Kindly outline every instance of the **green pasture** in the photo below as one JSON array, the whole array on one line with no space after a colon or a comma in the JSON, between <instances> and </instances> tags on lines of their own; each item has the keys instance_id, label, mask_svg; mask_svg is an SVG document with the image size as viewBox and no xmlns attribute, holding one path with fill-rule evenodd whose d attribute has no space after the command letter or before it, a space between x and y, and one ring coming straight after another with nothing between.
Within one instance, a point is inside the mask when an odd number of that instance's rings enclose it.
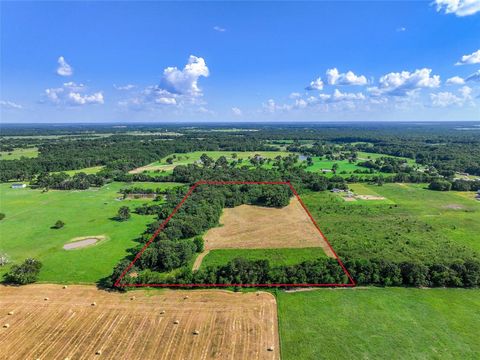
<instances>
[{"instance_id":1,"label":"green pasture","mask_svg":"<svg viewBox=\"0 0 480 360\"><path fill-rule=\"evenodd\" d=\"M38 148L34 147L30 148L19 148L15 149L12 151L1 151L0 154L0 160L15 160L19 159L23 157L30 158L34 158L38 156L39 152L38 153Z\"/></svg>"},{"instance_id":2,"label":"green pasture","mask_svg":"<svg viewBox=\"0 0 480 360\"><path fill-rule=\"evenodd\" d=\"M83 169L72 170L62 171L65 173L71 176L72 176L78 173L84 173L88 175L97 173L103 169L103 166L93 166L95 167L81 168ZM55 173L59 173L61 172L57 172Z\"/></svg>"},{"instance_id":3,"label":"green pasture","mask_svg":"<svg viewBox=\"0 0 480 360\"><path fill-rule=\"evenodd\" d=\"M437 192L426 189L426 185L400 184L386 184L382 186L357 184L352 184L351 188L360 194L377 194L385 197L388 201L374 201L368 200L352 202L346 202L339 195L326 192L312 192L303 194L302 199L339 255L361 258L384 258L397 261L416 260L424 262L432 262L436 260L450 261L461 258L480 256L480 202L468 197L463 193L453 192Z\"/></svg>"},{"instance_id":4,"label":"green pasture","mask_svg":"<svg viewBox=\"0 0 480 360\"><path fill-rule=\"evenodd\" d=\"M160 187L172 187L180 184L150 183L111 183L99 188L92 188L88 190L61 191L53 190L46 192L30 189L11 189L9 184L0 184L0 212L5 214L5 218L0 221L0 251L5 252L9 255L13 263L18 263L29 257L36 257L44 263L38 280L43 282L66 283L93 283L110 274L114 266L127 254L126 250L139 244L133 240L143 233L147 224L153 221L153 217L133 214L129 220L122 222L113 220L119 208L125 205L133 209L141 204L152 200L143 199L118 201L120 194L118 192L121 188L142 186L155 188ZM103 235L108 239L96 245L69 251L63 250L63 245L75 237ZM50 229L58 219L66 223L62 229ZM0 276L8 270L8 266L0 269Z\"/></svg>"},{"instance_id":5,"label":"green pasture","mask_svg":"<svg viewBox=\"0 0 480 360\"><path fill-rule=\"evenodd\" d=\"M480 343L478 339L480 312L474 310L480 308L480 290L455 289L372 288L350 289L324 289L291 293L277 292L281 352L283 360L357 359L478 359L480 354Z\"/></svg>"},{"instance_id":6,"label":"green pasture","mask_svg":"<svg viewBox=\"0 0 480 360\"><path fill-rule=\"evenodd\" d=\"M326 256L323 250L317 247L318 248L286 248L264 249L218 249L212 250L207 254L203 260L200 268L203 269L209 266L215 267L225 265L232 260L236 258L241 258L254 261L257 260L268 260L271 266L286 266L299 264L305 261L318 259L319 258L325 258Z\"/></svg>"}]
</instances>

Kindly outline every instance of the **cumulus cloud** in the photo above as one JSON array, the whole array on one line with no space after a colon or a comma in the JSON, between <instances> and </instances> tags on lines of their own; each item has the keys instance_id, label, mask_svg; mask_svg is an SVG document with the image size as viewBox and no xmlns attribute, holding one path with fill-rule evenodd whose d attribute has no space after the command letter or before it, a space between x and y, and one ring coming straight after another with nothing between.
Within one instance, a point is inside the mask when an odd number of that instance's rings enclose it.
<instances>
[{"instance_id":1,"label":"cumulus cloud","mask_svg":"<svg viewBox=\"0 0 480 360\"><path fill-rule=\"evenodd\" d=\"M397 96L407 96L412 94L419 89L424 88L435 88L440 86L440 75L435 75L431 76L432 69L424 68L422 69L418 69L413 72L404 71L400 72L392 72L382 76L379 80L379 86L369 88L368 90L372 96L388 95Z\"/></svg>"},{"instance_id":2,"label":"cumulus cloud","mask_svg":"<svg viewBox=\"0 0 480 360\"><path fill-rule=\"evenodd\" d=\"M289 96L289 98L294 99L302 97L300 96L302 95L298 92L292 92Z\"/></svg>"},{"instance_id":3,"label":"cumulus cloud","mask_svg":"<svg viewBox=\"0 0 480 360\"><path fill-rule=\"evenodd\" d=\"M62 87L54 88L49 88L45 90L45 94L48 100L52 103L58 105L69 105L74 106L78 105L99 104L104 104L104 97L102 92L97 92L89 94L86 93L86 87L82 84L77 84L73 82L68 82L64 83Z\"/></svg>"},{"instance_id":4,"label":"cumulus cloud","mask_svg":"<svg viewBox=\"0 0 480 360\"><path fill-rule=\"evenodd\" d=\"M480 82L480 70L477 71L470 75L464 80L467 82Z\"/></svg>"},{"instance_id":5,"label":"cumulus cloud","mask_svg":"<svg viewBox=\"0 0 480 360\"><path fill-rule=\"evenodd\" d=\"M480 49L471 54L462 56L461 60L454 65L457 65L476 64L480 63Z\"/></svg>"},{"instance_id":6,"label":"cumulus cloud","mask_svg":"<svg viewBox=\"0 0 480 360\"><path fill-rule=\"evenodd\" d=\"M360 85L359 86L367 84L367 80L365 76L361 75L359 76L355 75L351 70L346 73L339 73L338 68L336 68L326 70L326 79L329 85L335 85Z\"/></svg>"},{"instance_id":7,"label":"cumulus cloud","mask_svg":"<svg viewBox=\"0 0 480 360\"><path fill-rule=\"evenodd\" d=\"M131 90L135 88L136 86L132 84L120 85L116 85L114 84L113 86L116 90L125 91Z\"/></svg>"},{"instance_id":8,"label":"cumulus cloud","mask_svg":"<svg viewBox=\"0 0 480 360\"><path fill-rule=\"evenodd\" d=\"M214 26L213 29L218 32L225 32L226 30L225 28L218 26Z\"/></svg>"},{"instance_id":9,"label":"cumulus cloud","mask_svg":"<svg viewBox=\"0 0 480 360\"><path fill-rule=\"evenodd\" d=\"M69 76L73 75L73 68L68 64L63 56L60 56L57 61L58 63L57 74L61 76Z\"/></svg>"},{"instance_id":10,"label":"cumulus cloud","mask_svg":"<svg viewBox=\"0 0 480 360\"><path fill-rule=\"evenodd\" d=\"M324 84L321 78L319 76L318 78L310 82L310 83L305 89L310 91L315 90L322 90L324 85Z\"/></svg>"},{"instance_id":11,"label":"cumulus cloud","mask_svg":"<svg viewBox=\"0 0 480 360\"><path fill-rule=\"evenodd\" d=\"M242 114L242 110L240 108L236 107L232 107L232 109L231 109L233 114L236 116L241 116Z\"/></svg>"},{"instance_id":12,"label":"cumulus cloud","mask_svg":"<svg viewBox=\"0 0 480 360\"><path fill-rule=\"evenodd\" d=\"M458 76L455 76L448 79L447 78L446 84L449 85L461 85L465 83L465 80L462 78Z\"/></svg>"},{"instance_id":13,"label":"cumulus cloud","mask_svg":"<svg viewBox=\"0 0 480 360\"><path fill-rule=\"evenodd\" d=\"M164 108L180 109L190 105L197 105L196 109L190 107L190 110L202 112L201 109L205 103L201 98L203 94L198 84L200 77L209 77L209 70L203 58L191 55L188 60L187 64L181 69L174 67L168 67L164 69L162 77L158 85L154 85L148 86L143 89L138 89L129 93L130 98L123 99L117 103L123 107L129 107L135 110L151 110L156 106L160 106ZM135 88L133 85L126 85L121 87L117 86L118 90L131 90ZM202 113L212 113L209 110Z\"/></svg>"},{"instance_id":14,"label":"cumulus cloud","mask_svg":"<svg viewBox=\"0 0 480 360\"><path fill-rule=\"evenodd\" d=\"M395 30L398 32L405 32L407 30L406 27L400 27Z\"/></svg>"},{"instance_id":15,"label":"cumulus cloud","mask_svg":"<svg viewBox=\"0 0 480 360\"><path fill-rule=\"evenodd\" d=\"M21 105L11 101L5 100L0 100L0 104L1 108L6 109L13 109L18 110L23 108Z\"/></svg>"},{"instance_id":16,"label":"cumulus cloud","mask_svg":"<svg viewBox=\"0 0 480 360\"><path fill-rule=\"evenodd\" d=\"M469 86L464 86L457 92L461 95L456 95L451 92L444 92L434 93L430 94L431 101L433 106L439 107L462 106L471 100L472 100L472 90Z\"/></svg>"},{"instance_id":17,"label":"cumulus cloud","mask_svg":"<svg viewBox=\"0 0 480 360\"><path fill-rule=\"evenodd\" d=\"M196 96L201 96L202 92L198 86L198 81L200 77L209 77L209 70L204 59L191 54L185 67L181 70L176 67L167 67L164 71L162 80L160 86L164 89L174 94Z\"/></svg>"},{"instance_id":18,"label":"cumulus cloud","mask_svg":"<svg viewBox=\"0 0 480 360\"><path fill-rule=\"evenodd\" d=\"M436 8L438 12L443 10L445 14L454 14L457 16L461 17L465 16L472 15L480 11L480 0L435 0Z\"/></svg>"}]
</instances>

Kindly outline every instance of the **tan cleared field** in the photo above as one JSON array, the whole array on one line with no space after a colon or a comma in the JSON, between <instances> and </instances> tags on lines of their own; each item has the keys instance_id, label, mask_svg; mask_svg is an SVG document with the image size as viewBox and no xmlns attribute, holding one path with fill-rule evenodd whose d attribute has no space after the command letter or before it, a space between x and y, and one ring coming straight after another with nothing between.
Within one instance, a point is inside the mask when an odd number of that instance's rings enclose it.
<instances>
[{"instance_id":1,"label":"tan cleared field","mask_svg":"<svg viewBox=\"0 0 480 360\"><path fill-rule=\"evenodd\" d=\"M206 250L219 249L240 249L279 248L294 248L321 247L328 257L334 257L333 253L310 219L297 198L293 198L288 206L281 208L271 208L248 205L241 205L237 207L224 209L219 223L223 226L210 229L204 237Z\"/></svg>"},{"instance_id":2,"label":"tan cleared field","mask_svg":"<svg viewBox=\"0 0 480 360\"><path fill-rule=\"evenodd\" d=\"M163 170L167 171L172 170L178 165L146 165L129 171L129 174L137 174L142 173L145 171L150 171Z\"/></svg>"},{"instance_id":3,"label":"tan cleared field","mask_svg":"<svg viewBox=\"0 0 480 360\"><path fill-rule=\"evenodd\" d=\"M172 290L154 291L139 290L121 294L102 291L92 286L69 286L65 290L59 285L36 285L20 287L0 287L0 359L152 359L279 359L279 347L276 300L269 292L239 293L217 290L176 291Z\"/></svg>"}]
</instances>

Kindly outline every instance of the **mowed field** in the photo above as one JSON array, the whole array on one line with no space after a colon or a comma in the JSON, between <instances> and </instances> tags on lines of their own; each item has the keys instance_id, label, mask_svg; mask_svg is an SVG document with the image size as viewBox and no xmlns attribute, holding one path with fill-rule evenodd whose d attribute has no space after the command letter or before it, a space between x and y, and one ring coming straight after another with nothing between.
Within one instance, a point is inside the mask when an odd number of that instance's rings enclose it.
<instances>
[{"instance_id":1,"label":"mowed field","mask_svg":"<svg viewBox=\"0 0 480 360\"><path fill-rule=\"evenodd\" d=\"M200 162L200 159L203 154L207 154L211 159L216 160L222 156L226 157L227 161L231 161L234 160L233 154L237 155L236 159L243 159L241 166L245 165L250 166L249 158L259 155L266 159L273 159L278 156L284 157L292 153L290 153L283 151L250 151L244 152L222 151L195 151L197 152L183 153L178 153L172 154L158 161L130 171L130 173L141 173L145 171L149 172L160 171L165 171L167 172L172 171L175 166L180 165L192 164ZM172 164L167 163L165 159L175 156L172 163ZM263 166L269 168L268 163Z\"/></svg>"},{"instance_id":2,"label":"mowed field","mask_svg":"<svg viewBox=\"0 0 480 360\"><path fill-rule=\"evenodd\" d=\"M30 147L32 148L19 148L15 149L12 151L1 151L0 154L0 160L15 160L20 159L23 157L30 158L34 158L38 156L39 152L38 153L38 148L34 147Z\"/></svg>"},{"instance_id":3,"label":"mowed field","mask_svg":"<svg viewBox=\"0 0 480 360\"><path fill-rule=\"evenodd\" d=\"M321 247L328 256L335 257L297 199L293 197L288 206L279 209L248 205L241 205L234 208L225 208L220 218L221 226L208 230L204 237L206 250L221 249L229 249L300 248Z\"/></svg>"},{"instance_id":4,"label":"mowed field","mask_svg":"<svg viewBox=\"0 0 480 360\"><path fill-rule=\"evenodd\" d=\"M159 359L280 359L276 300L272 294L265 292L236 293L218 290L180 291L163 290L133 291L126 293L110 293L98 290L92 286L69 286L66 290L59 285L31 285L22 287L0 287L0 294L0 359L18 360L31 359ZM4 324L10 325L5 329Z\"/></svg>"},{"instance_id":5,"label":"mowed field","mask_svg":"<svg viewBox=\"0 0 480 360\"><path fill-rule=\"evenodd\" d=\"M459 258L480 257L480 202L475 200L472 193L451 192L439 192L426 189L426 184L386 184L382 186L361 184L351 184L351 188L358 194L378 194L386 200L362 200L351 202L344 201L340 195L326 192L317 193L313 192L302 194L303 200L336 251L341 256L368 258L383 258L395 261L417 260L422 262L451 261Z\"/></svg>"},{"instance_id":6,"label":"mowed field","mask_svg":"<svg viewBox=\"0 0 480 360\"><path fill-rule=\"evenodd\" d=\"M283 360L354 359L464 359L475 360L480 358L480 343L478 339L480 315L480 290L456 289L371 288L350 289L324 289L292 293L280 292L277 295L282 356Z\"/></svg>"},{"instance_id":7,"label":"mowed field","mask_svg":"<svg viewBox=\"0 0 480 360\"><path fill-rule=\"evenodd\" d=\"M40 282L73 283L93 283L110 274L115 264L127 254L126 250L137 245L134 240L143 233L147 224L153 221L153 217L133 214L130 219L124 222L118 222L113 219L120 207L126 205L132 210L143 203L151 200L145 199L117 201L120 189L132 186L150 188L172 187L182 185L173 183L138 183L132 184L112 183L99 188L92 188L88 190L43 192L39 190L25 189L11 189L9 184L0 184L0 212L5 214L5 218L0 221L0 232L1 236L0 251L7 253L14 264L18 263L29 257L35 257L44 264L39 277ZM75 238L101 236L106 239L95 245L69 251L63 250L63 245ZM60 229L51 229L57 220L62 220L66 225ZM0 269L0 276L8 270L9 265Z\"/></svg>"}]
</instances>

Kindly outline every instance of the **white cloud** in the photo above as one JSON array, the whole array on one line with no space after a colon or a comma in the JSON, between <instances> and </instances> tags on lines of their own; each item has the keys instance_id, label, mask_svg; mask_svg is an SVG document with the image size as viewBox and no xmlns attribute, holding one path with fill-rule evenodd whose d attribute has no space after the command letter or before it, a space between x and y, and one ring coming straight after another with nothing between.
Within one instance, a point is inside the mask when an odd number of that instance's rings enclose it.
<instances>
[{"instance_id":1,"label":"white cloud","mask_svg":"<svg viewBox=\"0 0 480 360\"><path fill-rule=\"evenodd\" d=\"M480 70L478 70L472 74L465 79L466 82L470 82L471 81L476 82L480 82Z\"/></svg>"},{"instance_id":2,"label":"white cloud","mask_svg":"<svg viewBox=\"0 0 480 360\"><path fill-rule=\"evenodd\" d=\"M309 90L322 90L324 85L322 80L319 76L318 78L310 82L309 86L308 86L304 89Z\"/></svg>"},{"instance_id":3,"label":"white cloud","mask_svg":"<svg viewBox=\"0 0 480 360\"><path fill-rule=\"evenodd\" d=\"M213 29L218 32L225 32L226 30L225 28L218 26L214 26Z\"/></svg>"},{"instance_id":4,"label":"white cloud","mask_svg":"<svg viewBox=\"0 0 480 360\"><path fill-rule=\"evenodd\" d=\"M68 82L63 84L63 86L58 88L49 88L45 90L46 98L52 103L58 105L70 105L74 106L77 105L100 104L104 104L104 98L102 92L98 92L87 94L84 92L88 89L82 84L77 84L73 82Z\"/></svg>"},{"instance_id":5,"label":"white cloud","mask_svg":"<svg viewBox=\"0 0 480 360\"><path fill-rule=\"evenodd\" d=\"M176 99L175 98L163 97L159 97L154 100L154 101L156 104L165 105L176 105L177 103Z\"/></svg>"},{"instance_id":6,"label":"white cloud","mask_svg":"<svg viewBox=\"0 0 480 360\"><path fill-rule=\"evenodd\" d=\"M236 107L232 107L232 109L231 109L234 115L237 116L241 116L242 114L242 110L240 108Z\"/></svg>"},{"instance_id":7,"label":"white cloud","mask_svg":"<svg viewBox=\"0 0 480 360\"><path fill-rule=\"evenodd\" d=\"M407 96L412 94L419 89L424 88L435 88L440 86L440 75L435 75L431 76L432 69L424 68L422 69L418 69L413 72L403 71L399 73L389 73L383 76L379 80L379 86L368 88L368 90L372 96L390 95L397 96Z\"/></svg>"},{"instance_id":8,"label":"white cloud","mask_svg":"<svg viewBox=\"0 0 480 360\"><path fill-rule=\"evenodd\" d=\"M461 60L454 65L457 65L476 64L480 63L480 49L471 54L462 56Z\"/></svg>"},{"instance_id":9,"label":"white cloud","mask_svg":"<svg viewBox=\"0 0 480 360\"><path fill-rule=\"evenodd\" d=\"M131 90L135 88L136 86L132 84L120 85L116 85L114 84L113 86L116 90L125 91Z\"/></svg>"},{"instance_id":10,"label":"white cloud","mask_svg":"<svg viewBox=\"0 0 480 360\"><path fill-rule=\"evenodd\" d=\"M455 76L448 79L447 78L446 84L451 85L461 85L465 83L465 80L462 78L458 76Z\"/></svg>"},{"instance_id":11,"label":"white cloud","mask_svg":"<svg viewBox=\"0 0 480 360\"><path fill-rule=\"evenodd\" d=\"M360 100L364 100L367 98L361 93L343 93L341 92L337 89L335 89L333 94L331 98L334 101L341 101L348 100L346 101Z\"/></svg>"},{"instance_id":12,"label":"white cloud","mask_svg":"<svg viewBox=\"0 0 480 360\"><path fill-rule=\"evenodd\" d=\"M480 0L435 0L436 6L438 12L444 10L444 14L450 14L452 13L460 17L465 16L472 15L480 11Z\"/></svg>"},{"instance_id":13,"label":"white cloud","mask_svg":"<svg viewBox=\"0 0 480 360\"><path fill-rule=\"evenodd\" d=\"M438 107L462 106L472 99L472 90L469 86L465 86L459 89L460 97L451 92L440 92L436 94L432 93L430 96L433 106Z\"/></svg>"},{"instance_id":14,"label":"white cloud","mask_svg":"<svg viewBox=\"0 0 480 360\"><path fill-rule=\"evenodd\" d=\"M182 95L201 96L202 92L198 86L198 81L200 77L209 77L209 70L204 59L203 58L190 55L188 62L182 70L180 70L176 67L169 67L164 70L162 81L160 86L171 93Z\"/></svg>"},{"instance_id":15,"label":"white cloud","mask_svg":"<svg viewBox=\"0 0 480 360\"><path fill-rule=\"evenodd\" d=\"M0 100L0 104L1 108L6 109L13 109L18 110L23 108L21 105L11 101L5 100Z\"/></svg>"},{"instance_id":16,"label":"white cloud","mask_svg":"<svg viewBox=\"0 0 480 360\"><path fill-rule=\"evenodd\" d=\"M326 77L328 84L333 85L357 85L361 86L367 84L367 80L365 76L361 75L359 76L355 75L351 70L346 73L339 73L338 69L334 68L326 70Z\"/></svg>"},{"instance_id":17,"label":"white cloud","mask_svg":"<svg viewBox=\"0 0 480 360\"><path fill-rule=\"evenodd\" d=\"M302 95L298 92L292 92L289 96L289 98L294 99L302 97L300 96Z\"/></svg>"},{"instance_id":18,"label":"white cloud","mask_svg":"<svg viewBox=\"0 0 480 360\"><path fill-rule=\"evenodd\" d=\"M405 32L407 30L406 27L400 27L395 30L398 32Z\"/></svg>"},{"instance_id":19,"label":"white cloud","mask_svg":"<svg viewBox=\"0 0 480 360\"><path fill-rule=\"evenodd\" d=\"M57 70L57 74L61 76L71 76L73 73L73 68L68 64L63 56L60 56L57 61L59 66L58 66Z\"/></svg>"}]
</instances>

